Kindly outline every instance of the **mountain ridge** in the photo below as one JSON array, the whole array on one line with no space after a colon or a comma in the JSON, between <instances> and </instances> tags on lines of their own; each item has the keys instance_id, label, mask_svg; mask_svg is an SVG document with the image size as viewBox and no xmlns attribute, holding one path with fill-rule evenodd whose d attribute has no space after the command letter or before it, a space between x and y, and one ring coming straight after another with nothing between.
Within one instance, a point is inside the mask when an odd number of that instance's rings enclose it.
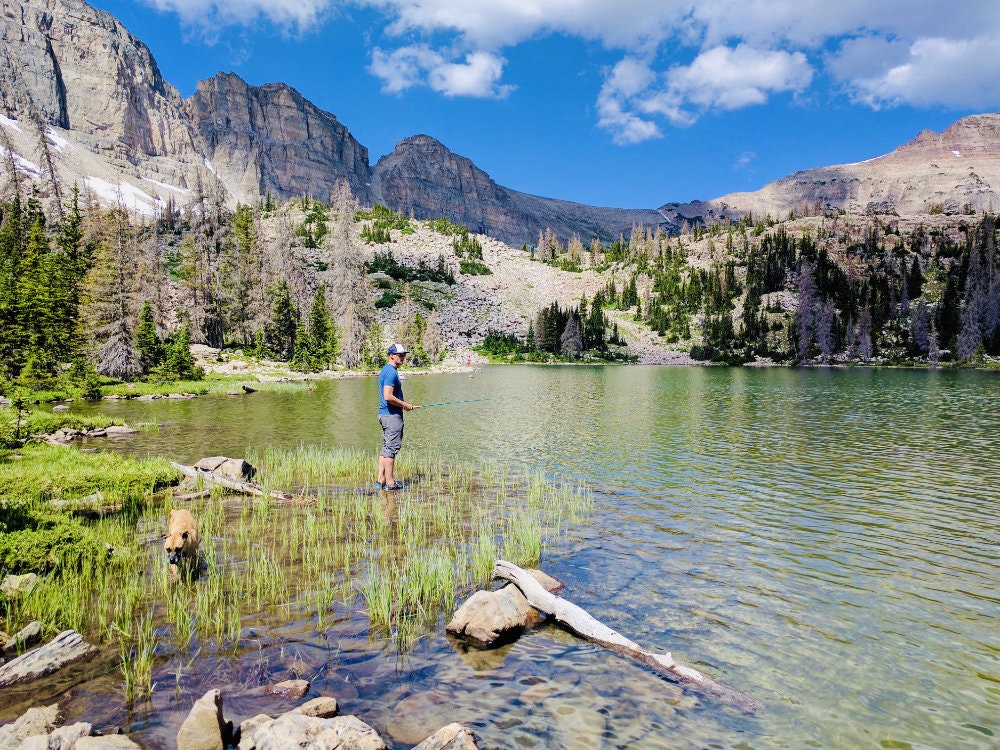
<instances>
[{"instance_id":1,"label":"mountain ridge","mask_svg":"<svg viewBox=\"0 0 1000 750\"><path fill-rule=\"evenodd\" d=\"M595 236L608 243L639 225L675 233L686 223L738 218L748 213L778 217L815 210L913 215L991 210L1000 203L1000 115L989 113L962 118L940 134L927 129L889 154L862 162L803 170L769 183L756 191L731 193L705 201L671 202L656 208L605 208L524 193L497 184L484 170L427 134L406 137L371 166L368 151L333 114L319 108L286 83L250 85L235 73L219 73L198 83L195 93L186 100L164 79L149 48L109 14L78 0L0 0L0 103L6 124L0 128L0 144L11 153L9 160L57 193L76 181L107 202L118 200L147 215L162 211L167 202L193 201L197 195L218 189L230 203L258 201L268 194L282 200L309 195L325 201L343 178L364 206L377 202L418 218L445 217L513 245L533 244L546 228L564 242L575 234L588 244Z\"/></svg>"}]
</instances>

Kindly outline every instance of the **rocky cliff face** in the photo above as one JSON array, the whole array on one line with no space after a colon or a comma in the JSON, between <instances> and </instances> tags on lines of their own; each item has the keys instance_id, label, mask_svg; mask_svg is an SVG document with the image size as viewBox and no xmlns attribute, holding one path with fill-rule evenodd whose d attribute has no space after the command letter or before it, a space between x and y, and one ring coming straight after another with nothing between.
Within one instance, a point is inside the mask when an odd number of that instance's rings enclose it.
<instances>
[{"instance_id":1,"label":"rocky cliff face","mask_svg":"<svg viewBox=\"0 0 1000 750\"><path fill-rule=\"evenodd\" d=\"M399 142L392 153L381 158L373 169L372 186L375 199L391 208L406 213L412 211L415 218L426 219L444 216L467 227L474 232L490 235L510 244L535 243L541 231L550 228L564 241L575 233L587 244L595 236L608 240L629 232L634 224L649 226L666 224L665 218L653 210L606 209L533 196L502 188L467 158L455 154L429 135L418 135Z\"/></svg>"},{"instance_id":2,"label":"rocky cliff face","mask_svg":"<svg viewBox=\"0 0 1000 750\"><path fill-rule=\"evenodd\" d=\"M959 213L974 209L979 213L1000 210L1000 114L984 114L963 118L941 133L925 130L913 140L884 156L857 163L818 168L799 172L771 183L756 192L732 193L710 201L665 205L660 210L677 222L693 218L711 219L741 216L748 212L784 219L790 211L799 213L818 204L823 210L840 209L857 213L872 211L914 216L940 210Z\"/></svg>"},{"instance_id":3,"label":"rocky cliff face","mask_svg":"<svg viewBox=\"0 0 1000 750\"><path fill-rule=\"evenodd\" d=\"M165 157L171 161L161 176L182 188L196 175L201 162L179 92L164 81L147 47L110 15L79 0L0 0L0 102L9 118L73 131L77 142L95 154L110 160L127 172L135 172L139 163ZM156 163L144 165L157 172Z\"/></svg>"},{"instance_id":4,"label":"rocky cliff face","mask_svg":"<svg viewBox=\"0 0 1000 750\"><path fill-rule=\"evenodd\" d=\"M269 193L276 197L286 198L308 195L327 201L337 180L346 179L360 203L372 203L368 152L333 115L316 107L293 89L283 84L269 84L259 87L251 86L234 74L221 74L200 82L195 93L187 102L188 111L206 157L213 163L220 177L240 201L249 202Z\"/></svg>"}]
</instances>

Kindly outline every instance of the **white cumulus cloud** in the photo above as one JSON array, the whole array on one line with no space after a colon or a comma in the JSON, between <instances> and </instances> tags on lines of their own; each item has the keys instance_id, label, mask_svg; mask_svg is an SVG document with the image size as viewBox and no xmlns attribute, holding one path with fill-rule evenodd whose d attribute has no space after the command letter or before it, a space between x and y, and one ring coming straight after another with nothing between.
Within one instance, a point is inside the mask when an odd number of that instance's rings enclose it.
<instances>
[{"instance_id":1,"label":"white cumulus cloud","mask_svg":"<svg viewBox=\"0 0 1000 750\"><path fill-rule=\"evenodd\" d=\"M520 44L560 35L598 43L617 63L601 60L606 79L596 95L598 123L620 144L662 136L662 124L688 125L707 113L763 105L776 95L789 93L835 97L847 94L853 102L872 107L905 105L980 108L1000 107L1000 88L992 80L1000 58L1000 0L878 0L615 0L337 0L144 0L162 10L174 11L190 25L253 24L263 19L300 31L323 26L317 22L350 7L362 7L379 13L382 38L373 46L369 70L382 81L383 91L396 93L421 85L447 96L504 97L513 92L516 82L504 80L507 64Z\"/></svg>"},{"instance_id":2,"label":"white cumulus cloud","mask_svg":"<svg viewBox=\"0 0 1000 750\"><path fill-rule=\"evenodd\" d=\"M846 80L854 98L875 107L908 104L929 106L941 104L958 108L968 107L985 108L996 107L1000 100L996 71L1000 69L1000 45L996 36L990 35L969 39L921 38L908 45L895 42L890 45L894 54L867 66L858 65L853 55L859 52L858 47L845 47L834 64L841 69L855 69L862 72Z\"/></svg>"},{"instance_id":3,"label":"white cumulus cloud","mask_svg":"<svg viewBox=\"0 0 1000 750\"><path fill-rule=\"evenodd\" d=\"M501 57L485 52L468 53L460 62L453 62L440 53L424 45L416 45L387 52L377 47L373 52L372 63L368 70L383 81L382 91L389 93L398 93L412 87L425 83L433 90L450 97L461 96L501 98L509 94L513 86L499 83L506 61Z\"/></svg>"}]
</instances>

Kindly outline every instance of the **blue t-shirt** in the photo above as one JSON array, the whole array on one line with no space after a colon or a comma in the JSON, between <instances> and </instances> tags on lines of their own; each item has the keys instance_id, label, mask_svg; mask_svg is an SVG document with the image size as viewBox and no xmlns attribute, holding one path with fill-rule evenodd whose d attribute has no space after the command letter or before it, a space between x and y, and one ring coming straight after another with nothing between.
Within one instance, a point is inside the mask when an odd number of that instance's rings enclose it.
<instances>
[{"instance_id":1,"label":"blue t-shirt","mask_svg":"<svg viewBox=\"0 0 1000 750\"><path fill-rule=\"evenodd\" d=\"M400 400L404 400L401 382L396 368L391 363L387 363L382 368L379 374L378 387L380 402L378 414L392 414L403 415L403 409L396 405L387 404L384 395L384 386L389 385L393 388L393 395Z\"/></svg>"}]
</instances>

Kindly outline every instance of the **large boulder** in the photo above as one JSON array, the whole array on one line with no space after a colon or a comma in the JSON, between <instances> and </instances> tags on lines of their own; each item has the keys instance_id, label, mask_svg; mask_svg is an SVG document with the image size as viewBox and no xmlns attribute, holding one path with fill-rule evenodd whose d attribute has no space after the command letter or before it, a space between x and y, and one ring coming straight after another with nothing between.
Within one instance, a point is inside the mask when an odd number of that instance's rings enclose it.
<instances>
[{"instance_id":1,"label":"large boulder","mask_svg":"<svg viewBox=\"0 0 1000 750\"><path fill-rule=\"evenodd\" d=\"M256 469L243 459L220 456L202 458L193 467L199 470L211 472L235 481L249 481L256 475Z\"/></svg>"},{"instance_id":2,"label":"large boulder","mask_svg":"<svg viewBox=\"0 0 1000 750\"><path fill-rule=\"evenodd\" d=\"M182 725L177 736L177 750L224 750L231 740L232 728L223 718L222 701L221 692L217 689L213 689L197 700Z\"/></svg>"},{"instance_id":3,"label":"large boulder","mask_svg":"<svg viewBox=\"0 0 1000 750\"><path fill-rule=\"evenodd\" d=\"M354 716L347 716L323 719L292 711L270 721L256 721L250 726L244 723L248 734L240 736L239 750L297 750L304 747L313 750L387 750L387 746L373 728Z\"/></svg>"},{"instance_id":4,"label":"large boulder","mask_svg":"<svg viewBox=\"0 0 1000 750\"><path fill-rule=\"evenodd\" d=\"M545 618L530 605L519 589L511 583L497 591L477 591L458 609L446 627L447 631L483 646L491 646L505 641L517 635L526 628ZM540 570L529 570L532 576L550 592L558 591L564 586L558 581Z\"/></svg>"}]
</instances>

